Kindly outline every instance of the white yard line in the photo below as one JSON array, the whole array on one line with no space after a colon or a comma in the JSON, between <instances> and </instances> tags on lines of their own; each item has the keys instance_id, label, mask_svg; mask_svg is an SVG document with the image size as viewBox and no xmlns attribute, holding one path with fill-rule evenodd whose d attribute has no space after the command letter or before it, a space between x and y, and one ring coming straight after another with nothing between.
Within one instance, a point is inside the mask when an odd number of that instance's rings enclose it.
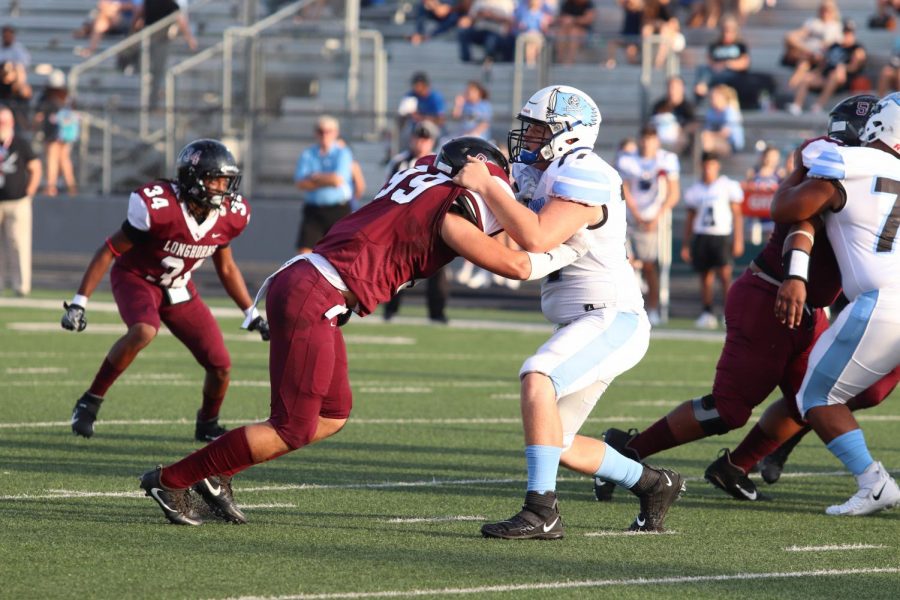
<instances>
[{"instance_id":1,"label":"white yard line","mask_svg":"<svg viewBox=\"0 0 900 600\"><path fill-rule=\"evenodd\" d=\"M790 546L783 549L787 552L812 552L835 551L860 550L877 549L882 549L888 547L880 544L865 544L857 543L855 544L827 545L819 546Z\"/></svg>"},{"instance_id":2,"label":"white yard line","mask_svg":"<svg viewBox=\"0 0 900 600\"><path fill-rule=\"evenodd\" d=\"M479 595L491 593L527 592L541 590L552 592L562 589L567 589L685 584L782 579L793 579L811 577L840 577L844 576L900 573L900 568L878 568L836 569L784 572L745 573L693 576L680 576L649 578L619 579L602 579L575 581L567 580L561 581L492 585L463 588L441 588L383 591L342 592L314 594L298 594L274 596L243 596L235 600L324 600L462 595Z\"/></svg>"},{"instance_id":3,"label":"white yard line","mask_svg":"<svg viewBox=\"0 0 900 600\"><path fill-rule=\"evenodd\" d=\"M607 531L589 532L584 534L585 537L618 537L641 536L673 535L678 535L678 531L669 530L661 532L651 532L629 531Z\"/></svg>"},{"instance_id":4,"label":"white yard line","mask_svg":"<svg viewBox=\"0 0 900 600\"><path fill-rule=\"evenodd\" d=\"M427 517L405 518L400 517L388 519L382 519L381 522L396 524L427 523L456 522L479 521L486 521L487 517L476 515L471 516L463 515L458 516L443 516Z\"/></svg>"}]
</instances>

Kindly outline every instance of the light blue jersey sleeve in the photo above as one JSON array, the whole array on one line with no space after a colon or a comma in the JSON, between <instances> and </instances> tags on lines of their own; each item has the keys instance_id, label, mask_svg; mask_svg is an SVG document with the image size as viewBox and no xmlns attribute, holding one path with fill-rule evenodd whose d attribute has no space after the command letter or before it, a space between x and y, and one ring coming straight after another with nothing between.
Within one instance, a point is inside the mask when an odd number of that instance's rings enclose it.
<instances>
[{"instance_id":1,"label":"light blue jersey sleeve","mask_svg":"<svg viewBox=\"0 0 900 600\"><path fill-rule=\"evenodd\" d=\"M812 158L806 166L809 168L808 176L812 178L837 180L844 179L846 175L846 166L843 156L836 146L829 144L819 155Z\"/></svg>"},{"instance_id":2,"label":"light blue jersey sleeve","mask_svg":"<svg viewBox=\"0 0 900 600\"><path fill-rule=\"evenodd\" d=\"M620 200L621 196L621 177L597 156L597 160L574 160L561 165L553 181L551 188L551 195L583 204L597 206Z\"/></svg>"}]
</instances>

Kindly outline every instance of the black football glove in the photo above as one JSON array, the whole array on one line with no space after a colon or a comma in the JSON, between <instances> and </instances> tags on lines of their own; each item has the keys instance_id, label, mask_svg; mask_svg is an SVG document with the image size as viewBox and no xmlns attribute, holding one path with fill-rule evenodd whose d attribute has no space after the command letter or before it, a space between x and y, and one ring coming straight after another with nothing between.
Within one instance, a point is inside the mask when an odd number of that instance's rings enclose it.
<instances>
[{"instance_id":1,"label":"black football glove","mask_svg":"<svg viewBox=\"0 0 900 600\"><path fill-rule=\"evenodd\" d=\"M247 331L258 331L263 341L269 341L270 337L270 332L268 322L261 316L257 316L247 327Z\"/></svg>"},{"instance_id":2,"label":"black football glove","mask_svg":"<svg viewBox=\"0 0 900 600\"><path fill-rule=\"evenodd\" d=\"M85 315L85 310L82 306L75 304L68 304L65 300L63 305L66 312L62 317L61 322L61 326L66 330L81 332L87 327L87 321Z\"/></svg>"}]
</instances>

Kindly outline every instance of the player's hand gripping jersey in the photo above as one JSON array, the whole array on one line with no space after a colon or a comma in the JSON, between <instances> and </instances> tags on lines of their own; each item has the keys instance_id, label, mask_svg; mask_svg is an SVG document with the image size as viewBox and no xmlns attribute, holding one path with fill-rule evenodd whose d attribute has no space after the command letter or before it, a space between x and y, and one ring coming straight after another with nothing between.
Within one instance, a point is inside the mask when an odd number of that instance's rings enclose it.
<instances>
[{"instance_id":1,"label":"player's hand gripping jersey","mask_svg":"<svg viewBox=\"0 0 900 600\"><path fill-rule=\"evenodd\" d=\"M621 194L622 181L616 170L587 148L577 149L554 161L543 173L529 166L514 163L514 172L519 190L519 199L527 202L531 209L538 213L551 196L585 205L603 207L603 219L587 229L592 249L579 259L548 277L542 286L542 311L547 319L555 323L567 323L584 314L587 306L616 308L621 311L637 311L643 309L643 299L626 255L626 205Z\"/></svg>"},{"instance_id":2,"label":"player's hand gripping jersey","mask_svg":"<svg viewBox=\"0 0 900 600\"><path fill-rule=\"evenodd\" d=\"M181 288L187 285L193 272L220 247L226 246L243 231L250 219L250 206L239 194L227 200L217 209L212 210L201 224L190 214L184 202L179 200L176 186L168 180L157 180L135 190L130 196L127 219L122 228L135 245L116 259L115 265L164 288Z\"/></svg>"}]
</instances>

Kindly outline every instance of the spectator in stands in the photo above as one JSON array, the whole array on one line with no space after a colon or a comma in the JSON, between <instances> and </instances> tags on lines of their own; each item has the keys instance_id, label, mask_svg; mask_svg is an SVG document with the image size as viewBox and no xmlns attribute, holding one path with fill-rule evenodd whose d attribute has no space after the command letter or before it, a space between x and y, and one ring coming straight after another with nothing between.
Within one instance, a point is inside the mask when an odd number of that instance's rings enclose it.
<instances>
[{"instance_id":1,"label":"spectator in stands","mask_svg":"<svg viewBox=\"0 0 900 600\"><path fill-rule=\"evenodd\" d=\"M605 67L609 69L614 69L618 61L616 56L618 48L625 46L626 58L629 64L637 64L640 56L640 49L644 12L644 0L616 0L623 10L622 25L618 36L611 37L607 43Z\"/></svg>"},{"instance_id":2,"label":"spectator in stands","mask_svg":"<svg viewBox=\"0 0 900 600\"><path fill-rule=\"evenodd\" d=\"M745 217L752 217L752 243L759 244L768 237L775 225L770 216L770 206L776 190L787 174L781 163L781 152L776 146L766 145L760 153L757 164L748 171L742 186L744 198L742 211Z\"/></svg>"},{"instance_id":3,"label":"spectator in stands","mask_svg":"<svg viewBox=\"0 0 900 600\"><path fill-rule=\"evenodd\" d=\"M877 88L877 94L882 97L893 91L900 90L900 36L894 37L894 46L893 53L888 64L883 67L880 73Z\"/></svg>"},{"instance_id":4,"label":"spectator in stands","mask_svg":"<svg viewBox=\"0 0 900 600\"><path fill-rule=\"evenodd\" d=\"M742 207L743 193L739 183L721 174L720 160L716 154L705 152L702 157L702 178L687 189L684 195L687 211L681 254L682 259L693 267L700 277L702 311L694 326L711 330L718 327L718 320L713 310L714 292L714 276L719 279L722 289L722 298L726 297L731 283L732 259L744 253Z\"/></svg>"},{"instance_id":5,"label":"spectator in stands","mask_svg":"<svg viewBox=\"0 0 900 600\"><path fill-rule=\"evenodd\" d=\"M462 14L460 10L459 3L452 0L420 0L416 8L415 33L409 38L412 44L417 45L429 39L440 35L455 28ZM430 33L426 32L428 21L433 21L438 24Z\"/></svg>"},{"instance_id":6,"label":"spectator in stands","mask_svg":"<svg viewBox=\"0 0 900 600\"><path fill-rule=\"evenodd\" d=\"M741 40L737 19L730 15L721 20L719 38L709 45L707 55L708 64L698 67L694 91L697 98L705 98L710 87L721 84L727 85L733 88L742 87L750 66L750 56L746 44Z\"/></svg>"},{"instance_id":7,"label":"spectator in stands","mask_svg":"<svg viewBox=\"0 0 900 600\"><path fill-rule=\"evenodd\" d=\"M489 92L480 82L473 80L467 83L465 91L456 96L452 113L452 117L458 121L458 127L452 137L467 136L475 136L490 140L491 134L492 106L489 100Z\"/></svg>"},{"instance_id":8,"label":"spectator in stands","mask_svg":"<svg viewBox=\"0 0 900 600\"><path fill-rule=\"evenodd\" d=\"M709 95L709 106L706 113L704 125L701 135L701 144L704 152L715 153L722 156L726 156L743 149L745 141L742 120L742 115L735 90L728 86L720 84L712 88Z\"/></svg>"},{"instance_id":9,"label":"spectator in stands","mask_svg":"<svg viewBox=\"0 0 900 600\"><path fill-rule=\"evenodd\" d=\"M0 290L7 280L17 296L27 296L31 292L32 208L32 199L41 181L41 165L28 140L17 134L13 113L7 107L0 107L0 142L4 151L0 155L0 173L4 174L0 182Z\"/></svg>"},{"instance_id":10,"label":"spectator in stands","mask_svg":"<svg viewBox=\"0 0 900 600\"><path fill-rule=\"evenodd\" d=\"M515 30L517 38L521 38L524 43L525 62L528 67L536 67L537 61L554 18L554 12L552 6L544 0L520 0L515 12Z\"/></svg>"},{"instance_id":11,"label":"spectator in stands","mask_svg":"<svg viewBox=\"0 0 900 600\"><path fill-rule=\"evenodd\" d=\"M144 0L136 12L135 21L146 27L158 22L177 12L176 23L178 30L183 36L190 50L195 51L199 45L193 35L186 11L186 0ZM168 63L170 41L167 27L152 36L150 42L150 62L151 82L149 98L151 109L158 105Z\"/></svg>"},{"instance_id":12,"label":"spectator in stands","mask_svg":"<svg viewBox=\"0 0 900 600\"><path fill-rule=\"evenodd\" d=\"M690 146L697 127L694 105L686 98L684 80L678 76L674 76L668 79L666 96L656 101L652 107L651 124L656 128L659 139L663 147L679 154L687 150Z\"/></svg>"},{"instance_id":13,"label":"spectator in stands","mask_svg":"<svg viewBox=\"0 0 900 600\"><path fill-rule=\"evenodd\" d=\"M62 172L67 191L70 196L78 193L71 157L72 144L77 140L80 130L79 117L73 106L73 102L66 86L65 74L59 70L55 70L49 75L47 85L38 101L35 113L34 125L42 131L45 151L46 175L46 195L55 197L58 193L58 177Z\"/></svg>"},{"instance_id":14,"label":"spectator in stands","mask_svg":"<svg viewBox=\"0 0 900 600\"><path fill-rule=\"evenodd\" d=\"M593 0L563 0L558 13L556 23L556 62L560 64L571 64L575 62L578 54L586 39L592 30L596 12Z\"/></svg>"},{"instance_id":15,"label":"spectator in stands","mask_svg":"<svg viewBox=\"0 0 900 600\"><path fill-rule=\"evenodd\" d=\"M446 117L446 108L445 101L441 93L432 87L427 73L420 71L414 73L411 79L411 88L401 100L398 112L401 119L401 129L408 123L410 132L413 125L423 121L430 121L440 127L444 124Z\"/></svg>"},{"instance_id":16,"label":"spectator in stands","mask_svg":"<svg viewBox=\"0 0 900 600\"><path fill-rule=\"evenodd\" d=\"M794 79L802 77L807 71L816 66L823 56L825 50L832 44L840 42L842 35L842 27L841 16L836 2L832 0L823 0L819 7L817 16L809 19L799 28L788 32L785 37L785 50L780 63L785 66L797 67L790 83L795 84Z\"/></svg>"},{"instance_id":17,"label":"spectator in stands","mask_svg":"<svg viewBox=\"0 0 900 600\"><path fill-rule=\"evenodd\" d=\"M31 55L22 43L16 40L16 29L11 25L4 25L0 31L0 63L11 62L26 69L31 65Z\"/></svg>"},{"instance_id":18,"label":"spectator in stands","mask_svg":"<svg viewBox=\"0 0 900 600\"><path fill-rule=\"evenodd\" d=\"M848 89L853 79L864 71L867 56L865 49L857 40L853 21L846 21L843 28L843 36L841 41L828 47L822 60L816 68L808 72L797 82L794 100L785 109L793 115L801 115L807 94L811 90L820 90L818 98L809 109L814 113L822 113L824 106L835 92Z\"/></svg>"},{"instance_id":19,"label":"spectator in stands","mask_svg":"<svg viewBox=\"0 0 900 600\"><path fill-rule=\"evenodd\" d=\"M643 13L641 36L644 40L653 35L659 35L659 43L653 61L654 68L663 69L670 53L679 52L685 48L685 40L680 30L680 25L671 5L671 0L645 0L645 7Z\"/></svg>"},{"instance_id":20,"label":"spectator in stands","mask_svg":"<svg viewBox=\"0 0 900 600\"><path fill-rule=\"evenodd\" d=\"M80 29L75 31L74 37L89 37L88 47L79 49L79 54L84 57L92 55L96 50L103 36L108 33L116 33L123 34L128 32L132 27L135 9L141 2L114 0L98 0L95 8L91 13L89 19Z\"/></svg>"},{"instance_id":21,"label":"spectator in stands","mask_svg":"<svg viewBox=\"0 0 900 600\"><path fill-rule=\"evenodd\" d=\"M515 35L515 23L514 19L515 5L514 0L474 0L468 14L460 19L458 37L459 43L460 61L467 63L472 61L471 45L480 45L484 50L484 64L488 66L493 62L509 62L513 59Z\"/></svg>"},{"instance_id":22,"label":"spectator in stands","mask_svg":"<svg viewBox=\"0 0 900 600\"><path fill-rule=\"evenodd\" d=\"M0 64L0 103L11 110L14 114L15 128L20 132L30 130L30 107L33 91L27 80L27 74L24 66L20 63L9 61Z\"/></svg>"},{"instance_id":23,"label":"spectator in stands","mask_svg":"<svg viewBox=\"0 0 900 600\"><path fill-rule=\"evenodd\" d=\"M876 0L876 13L870 18L868 23L870 29L881 29L894 30L896 27L896 17L894 13L900 13L900 0Z\"/></svg>"},{"instance_id":24,"label":"spectator in stands","mask_svg":"<svg viewBox=\"0 0 900 600\"><path fill-rule=\"evenodd\" d=\"M352 153L345 143L339 143L339 121L328 115L319 117L315 132L319 142L301 153L296 166L294 178L296 187L305 193L301 223L296 244L298 254L310 252L315 243L319 241L338 220L351 213L350 201L353 193Z\"/></svg>"},{"instance_id":25,"label":"spectator in stands","mask_svg":"<svg viewBox=\"0 0 900 600\"><path fill-rule=\"evenodd\" d=\"M661 148L656 129L648 125L643 128L639 136L639 155L625 155L619 158L616 167L623 180L623 194L628 210L629 237L633 252L633 258L640 262L642 274L648 288L645 297L645 305L651 325L661 324L659 273L660 220L676 205L680 197L680 163L676 155ZM667 231L664 239L671 239L671 231Z\"/></svg>"},{"instance_id":26,"label":"spectator in stands","mask_svg":"<svg viewBox=\"0 0 900 600\"><path fill-rule=\"evenodd\" d=\"M435 153L436 143L440 136L440 131L432 122L424 121L415 126L409 139L408 148L393 157L386 168L385 181L389 181L394 174L412 167L418 159ZM442 268L427 279L426 295L429 319L433 322L440 323L448 323L445 310L449 294L449 285L446 273L446 268ZM403 291L394 295L384 306L384 320L391 320L399 310Z\"/></svg>"}]
</instances>

